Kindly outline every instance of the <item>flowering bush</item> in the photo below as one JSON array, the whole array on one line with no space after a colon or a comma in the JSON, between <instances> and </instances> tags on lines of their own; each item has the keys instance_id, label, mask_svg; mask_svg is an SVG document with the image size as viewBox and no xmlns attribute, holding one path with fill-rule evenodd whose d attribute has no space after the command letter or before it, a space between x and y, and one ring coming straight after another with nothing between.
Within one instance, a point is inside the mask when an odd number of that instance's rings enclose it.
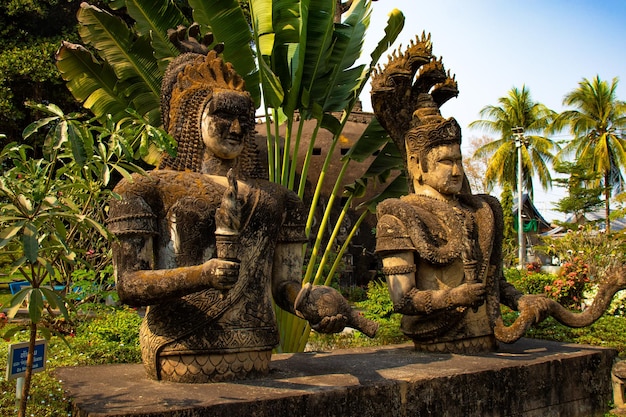
<instances>
[{"instance_id":1,"label":"flowering bush","mask_svg":"<svg viewBox=\"0 0 626 417\"><path fill-rule=\"evenodd\" d=\"M508 268L504 270L506 281L515 286L516 289L525 294L545 294L545 289L546 285L550 285L556 278L556 276L552 274L547 274L539 272L535 272L521 271L516 268Z\"/></svg>"},{"instance_id":2,"label":"flowering bush","mask_svg":"<svg viewBox=\"0 0 626 417\"><path fill-rule=\"evenodd\" d=\"M576 310L581 310L581 304L584 299L584 293L588 288L590 280L589 265L584 262L581 257L576 256L570 261L563 264L558 277L549 285L544 286L546 294L568 308Z\"/></svg>"},{"instance_id":3,"label":"flowering bush","mask_svg":"<svg viewBox=\"0 0 626 417\"><path fill-rule=\"evenodd\" d=\"M526 269L528 273L539 273L541 270L541 264L538 262L531 262L526 265Z\"/></svg>"}]
</instances>

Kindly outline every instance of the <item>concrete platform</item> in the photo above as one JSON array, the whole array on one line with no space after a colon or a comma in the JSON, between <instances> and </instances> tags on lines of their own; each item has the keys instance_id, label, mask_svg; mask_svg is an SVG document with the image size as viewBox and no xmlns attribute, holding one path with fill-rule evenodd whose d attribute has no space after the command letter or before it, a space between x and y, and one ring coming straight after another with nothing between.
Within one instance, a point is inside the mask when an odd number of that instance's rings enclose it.
<instances>
[{"instance_id":1,"label":"concrete platform","mask_svg":"<svg viewBox=\"0 0 626 417\"><path fill-rule=\"evenodd\" d=\"M142 365L120 365L62 368L55 371L70 398L73 417L185 417L208 416L300 417L441 416L501 416L550 417L602 416L608 411L611 398L611 370L616 354L614 350L580 345L523 339L512 345L503 345L499 352L477 355L428 354L415 352L409 344L369 348L340 350L324 353L274 354L270 375L262 379L199 385L168 383L146 380Z\"/></svg>"}]
</instances>

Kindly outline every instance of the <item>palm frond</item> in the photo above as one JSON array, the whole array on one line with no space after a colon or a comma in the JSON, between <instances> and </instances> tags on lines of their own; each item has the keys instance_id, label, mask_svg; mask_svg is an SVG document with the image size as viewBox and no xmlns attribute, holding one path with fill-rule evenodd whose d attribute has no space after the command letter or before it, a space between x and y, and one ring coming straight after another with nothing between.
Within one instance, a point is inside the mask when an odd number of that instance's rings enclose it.
<instances>
[{"instance_id":1,"label":"palm frond","mask_svg":"<svg viewBox=\"0 0 626 417\"><path fill-rule=\"evenodd\" d=\"M149 90L158 98L160 94L160 87L161 75L148 40L137 38L126 24L120 19L107 12L86 3L82 3L77 16L80 24L79 33L84 41L93 46L104 60L111 66L119 80L124 81L133 80L133 83L144 83Z\"/></svg>"},{"instance_id":2,"label":"palm frond","mask_svg":"<svg viewBox=\"0 0 626 417\"><path fill-rule=\"evenodd\" d=\"M189 26L189 22L174 2L168 1L140 0L126 0L126 5L129 16L135 20L135 29L138 35L151 39L151 43L154 50L154 55L158 62L160 71L164 72L167 65L171 59L179 54L178 50L169 40L167 34L168 29L175 28L179 25Z\"/></svg>"},{"instance_id":3,"label":"palm frond","mask_svg":"<svg viewBox=\"0 0 626 417\"><path fill-rule=\"evenodd\" d=\"M194 21L200 24L203 32L211 31L214 35L216 41L224 43L224 60L231 63L235 69L245 80L247 89L250 93L256 105L259 106L261 101L260 82L257 64L252 49L252 32L237 0L217 0L213 1L189 0L189 6L193 8Z\"/></svg>"}]
</instances>

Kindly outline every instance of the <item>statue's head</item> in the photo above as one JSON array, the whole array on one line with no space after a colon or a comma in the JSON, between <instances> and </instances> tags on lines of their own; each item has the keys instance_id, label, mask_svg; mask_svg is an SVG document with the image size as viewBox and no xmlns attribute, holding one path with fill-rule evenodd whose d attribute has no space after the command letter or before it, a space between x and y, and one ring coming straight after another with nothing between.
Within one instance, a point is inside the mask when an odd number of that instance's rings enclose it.
<instances>
[{"instance_id":1,"label":"statue's head","mask_svg":"<svg viewBox=\"0 0 626 417\"><path fill-rule=\"evenodd\" d=\"M464 180L464 175L460 161L461 128L454 118L445 119L441 115L439 108L451 98L458 95L457 82L444 68L442 61L433 57L430 35L423 34L403 52L394 52L384 69L377 68L372 74L372 105L377 118L387 131L402 155L409 181L408 185L411 192L422 192L424 187L437 190L444 195L456 194L460 192L469 192L469 184ZM454 159L454 173L443 174L445 164L450 163L450 158ZM465 182L462 189L456 185L458 175Z\"/></svg>"},{"instance_id":2,"label":"statue's head","mask_svg":"<svg viewBox=\"0 0 626 417\"><path fill-rule=\"evenodd\" d=\"M455 195L462 191L464 173L461 161L461 129L457 122L454 118L444 119L440 114L438 107L430 95L425 93L418 96L418 106L413 115L409 130L405 134L403 143L398 145L404 146L406 151L406 165L410 188L417 193L428 193L433 190L445 196Z\"/></svg>"},{"instance_id":3,"label":"statue's head","mask_svg":"<svg viewBox=\"0 0 626 417\"><path fill-rule=\"evenodd\" d=\"M236 162L239 178L263 176L258 160L255 139L255 107L250 95L245 89L245 82L235 71L230 63L225 63L218 55L217 51L211 49L206 56L198 53L184 53L170 63L163 79L162 88L161 106L164 128L178 141L177 156L164 155L159 165L159 169L188 170L198 172L212 173L212 166L216 167L226 160Z\"/></svg>"}]
</instances>

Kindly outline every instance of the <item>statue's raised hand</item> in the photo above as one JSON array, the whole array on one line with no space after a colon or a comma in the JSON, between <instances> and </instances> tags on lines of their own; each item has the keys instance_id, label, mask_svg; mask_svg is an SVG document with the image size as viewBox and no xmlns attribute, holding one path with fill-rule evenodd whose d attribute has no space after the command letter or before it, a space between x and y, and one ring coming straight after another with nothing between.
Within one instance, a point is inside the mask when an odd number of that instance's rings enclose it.
<instances>
[{"instance_id":1,"label":"statue's raised hand","mask_svg":"<svg viewBox=\"0 0 626 417\"><path fill-rule=\"evenodd\" d=\"M486 290L484 283L464 283L451 289L449 295L452 306L458 306L477 307L483 304L485 300Z\"/></svg>"},{"instance_id":2,"label":"statue's raised hand","mask_svg":"<svg viewBox=\"0 0 626 417\"><path fill-rule=\"evenodd\" d=\"M217 258L213 258L204 263L203 268L203 279L206 283L208 287L223 291L231 289L236 284L239 277L240 265L239 261L228 260Z\"/></svg>"}]
</instances>

